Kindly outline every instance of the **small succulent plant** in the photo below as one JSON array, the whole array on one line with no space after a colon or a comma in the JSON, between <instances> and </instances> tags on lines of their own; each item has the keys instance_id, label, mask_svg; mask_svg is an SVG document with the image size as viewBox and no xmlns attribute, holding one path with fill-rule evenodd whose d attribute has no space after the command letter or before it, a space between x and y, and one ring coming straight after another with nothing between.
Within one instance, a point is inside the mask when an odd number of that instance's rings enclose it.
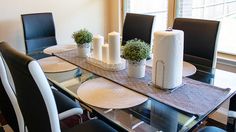
<instances>
[{"instance_id":1,"label":"small succulent plant","mask_svg":"<svg viewBox=\"0 0 236 132\"><path fill-rule=\"evenodd\" d=\"M136 61L138 62L142 60L147 58L149 56L150 52L150 48L148 44L140 40L136 39L134 39L127 41L127 42L124 47L123 52L123 58L128 59L126 60Z\"/></svg>"},{"instance_id":2,"label":"small succulent plant","mask_svg":"<svg viewBox=\"0 0 236 132\"><path fill-rule=\"evenodd\" d=\"M72 37L77 44L78 45L82 45L88 43L90 43L92 40L93 36L91 32L90 32L86 29L82 29L78 31L73 33Z\"/></svg>"}]
</instances>

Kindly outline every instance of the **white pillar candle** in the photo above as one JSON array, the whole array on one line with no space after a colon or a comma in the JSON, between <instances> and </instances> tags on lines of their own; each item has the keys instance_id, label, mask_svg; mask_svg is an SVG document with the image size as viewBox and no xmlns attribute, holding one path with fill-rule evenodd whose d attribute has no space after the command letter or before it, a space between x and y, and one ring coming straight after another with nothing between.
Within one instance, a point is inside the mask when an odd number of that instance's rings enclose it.
<instances>
[{"instance_id":1,"label":"white pillar candle","mask_svg":"<svg viewBox=\"0 0 236 132\"><path fill-rule=\"evenodd\" d=\"M108 44L104 44L103 46L102 44L102 61L105 63L109 63L108 59L109 61L109 45Z\"/></svg>"},{"instance_id":2,"label":"white pillar candle","mask_svg":"<svg viewBox=\"0 0 236 132\"><path fill-rule=\"evenodd\" d=\"M110 64L116 64L120 63L121 58L120 57L120 34L117 32L112 32L108 34L109 51L109 60Z\"/></svg>"},{"instance_id":3,"label":"white pillar candle","mask_svg":"<svg viewBox=\"0 0 236 132\"><path fill-rule=\"evenodd\" d=\"M93 58L94 58L101 61L102 59L102 46L104 43L104 37L100 35L96 35L95 37L94 35L93 42Z\"/></svg>"}]
</instances>

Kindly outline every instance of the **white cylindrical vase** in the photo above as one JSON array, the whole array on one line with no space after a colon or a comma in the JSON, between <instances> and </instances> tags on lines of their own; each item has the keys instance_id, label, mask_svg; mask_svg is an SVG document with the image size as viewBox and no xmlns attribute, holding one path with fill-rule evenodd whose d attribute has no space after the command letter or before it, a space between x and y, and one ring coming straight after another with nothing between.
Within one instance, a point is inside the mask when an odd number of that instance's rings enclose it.
<instances>
[{"instance_id":1,"label":"white cylindrical vase","mask_svg":"<svg viewBox=\"0 0 236 132\"><path fill-rule=\"evenodd\" d=\"M90 54L90 47L91 49L90 43L85 43L87 44L78 45L78 49L77 47L78 51L78 56L81 57L88 57Z\"/></svg>"},{"instance_id":2,"label":"white cylindrical vase","mask_svg":"<svg viewBox=\"0 0 236 132\"><path fill-rule=\"evenodd\" d=\"M183 31L177 30L168 30L166 31L159 31L154 33L153 57L152 76L152 83L155 85L164 89L172 89L178 87L182 85L182 79L183 59L183 49L184 35Z\"/></svg>"},{"instance_id":3,"label":"white cylindrical vase","mask_svg":"<svg viewBox=\"0 0 236 132\"><path fill-rule=\"evenodd\" d=\"M141 78L145 76L146 61L146 59L141 60L140 62L128 60L128 76L131 77L137 78Z\"/></svg>"},{"instance_id":4,"label":"white cylindrical vase","mask_svg":"<svg viewBox=\"0 0 236 132\"><path fill-rule=\"evenodd\" d=\"M100 35L97 35L93 37L93 58L94 58L101 61L102 59L102 46L104 43L104 37Z\"/></svg>"},{"instance_id":5,"label":"white cylindrical vase","mask_svg":"<svg viewBox=\"0 0 236 132\"><path fill-rule=\"evenodd\" d=\"M112 32L108 34L109 51L109 63L112 64L116 64L120 63L121 60L120 55L120 33L116 32Z\"/></svg>"}]
</instances>

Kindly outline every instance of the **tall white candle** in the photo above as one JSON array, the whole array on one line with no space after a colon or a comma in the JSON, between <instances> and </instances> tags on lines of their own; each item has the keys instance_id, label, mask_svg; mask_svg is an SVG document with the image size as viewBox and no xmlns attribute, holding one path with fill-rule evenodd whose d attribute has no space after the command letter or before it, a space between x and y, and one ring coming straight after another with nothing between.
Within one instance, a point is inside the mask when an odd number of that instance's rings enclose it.
<instances>
[{"instance_id":1,"label":"tall white candle","mask_svg":"<svg viewBox=\"0 0 236 132\"><path fill-rule=\"evenodd\" d=\"M109 51L109 63L112 64L116 64L120 63L121 58L120 57L120 33L116 32L112 32L108 34Z\"/></svg>"},{"instance_id":2,"label":"tall white candle","mask_svg":"<svg viewBox=\"0 0 236 132\"><path fill-rule=\"evenodd\" d=\"M104 37L100 35L96 35L95 37L94 35L93 42L93 58L97 59L98 60L102 60L102 46L104 43Z\"/></svg>"},{"instance_id":3,"label":"tall white candle","mask_svg":"<svg viewBox=\"0 0 236 132\"><path fill-rule=\"evenodd\" d=\"M102 44L102 61L105 63L109 63L108 59L109 61L109 45L108 44L104 44L103 46Z\"/></svg>"}]
</instances>

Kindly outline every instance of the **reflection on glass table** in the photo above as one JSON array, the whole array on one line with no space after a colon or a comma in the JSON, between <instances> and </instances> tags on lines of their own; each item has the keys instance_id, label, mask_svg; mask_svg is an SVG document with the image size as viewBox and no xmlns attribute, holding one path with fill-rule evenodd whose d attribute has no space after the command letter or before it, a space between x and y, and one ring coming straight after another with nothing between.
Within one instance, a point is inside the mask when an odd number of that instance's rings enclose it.
<instances>
[{"instance_id":1,"label":"reflection on glass table","mask_svg":"<svg viewBox=\"0 0 236 132\"><path fill-rule=\"evenodd\" d=\"M203 120L205 119L207 115L199 117L191 114L186 113L168 106L150 98L149 100L140 105L131 108L123 109L104 109L88 105L79 99L77 95L77 90L80 85L84 82L91 79L99 77L87 71L79 69L66 72L58 73L48 73L46 74L49 80L60 88L79 100L82 104L92 112L97 114L107 119L123 129L129 131L172 131L185 131L192 130L196 126ZM213 80L213 76L210 73L198 71L195 75L195 79L200 79L205 78Z\"/></svg>"}]
</instances>

